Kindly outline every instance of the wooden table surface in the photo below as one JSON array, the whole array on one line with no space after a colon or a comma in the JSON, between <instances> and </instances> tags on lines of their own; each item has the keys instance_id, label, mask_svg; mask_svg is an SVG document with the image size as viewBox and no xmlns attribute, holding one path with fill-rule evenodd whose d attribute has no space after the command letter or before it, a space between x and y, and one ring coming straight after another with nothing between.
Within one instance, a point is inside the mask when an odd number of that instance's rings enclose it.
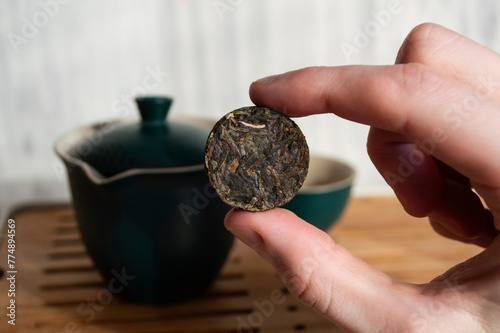
<instances>
[{"instance_id":1,"label":"wooden table surface","mask_svg":"<svg viewBox=\"0 0 500 333\"><path fill-rule=\"evenodd\" d=\"M198 299L177 305L153 306L125 303L118 298L104 299L102 291L105 287L87 255L81 242L71 206L55 207L41 207L26 209L13 215L16 225L16 279L15 284L16 326L8 325L7 308L12 297L8 296L9 285L6 272L0 280L0 332L40 332L44 333L75 332L203 332L207 333L240 332L339 332L343 331L304 306L284 289L273 268L241 242L236 242L219 277L206 295ZM334 239L355 254L395 279L415 283L425 283L454 265L480 252L480 248L445 239L434 233L427 220L408 217L394 197L362 197L351 199L341 220L328 232ZM0 269L7 272L7 243L4 238L0 251ZM276 295L280 295L278 303L268 304ZM267 304L267 311L258 305Z\"/></svg>"}]
</instances>

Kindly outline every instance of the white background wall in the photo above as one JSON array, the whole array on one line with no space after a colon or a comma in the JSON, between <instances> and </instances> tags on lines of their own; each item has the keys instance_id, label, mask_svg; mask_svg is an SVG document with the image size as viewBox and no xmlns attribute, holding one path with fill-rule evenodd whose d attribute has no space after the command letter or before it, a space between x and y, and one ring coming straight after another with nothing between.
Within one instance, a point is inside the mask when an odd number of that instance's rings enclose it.
<instances>
[{"instance_id":1,"label":"white background wall","mask_svg":"<svg viewBox=\"0 0 500 333\"><path fill-rule=\"evenodd\" d=\"M129 103L132 95L146 88L148 93L166 94L176 97L172 113L217 118L234 109L251 103L248 97L248 84L260 77L312 65L389 64L393 62L399 46L409 31L417 24L428 21L440 23L496 50L500 50L499 1L397 0L364 1L360 0L279 0L175 0L103 0L1 0L0 5L0 166L0 208L24 202L59 200L68 198L66 179L55 172L61 165L53 152L52 145L58 135L76 126L100 120L133 115L136 111ZM386 192L387 188L367 157L365 148L367 128L328 114L298 119L313 152L340 158L352 163L358 171L355 194ZM358 29L376 28L374 15L393 6L398 9L370 38L368 43L359 48L359 53L346 57L341 50L342 43L353 44ZM150 79L151 72L156 72L156 81Z\"/></svg>"}]
</instances>

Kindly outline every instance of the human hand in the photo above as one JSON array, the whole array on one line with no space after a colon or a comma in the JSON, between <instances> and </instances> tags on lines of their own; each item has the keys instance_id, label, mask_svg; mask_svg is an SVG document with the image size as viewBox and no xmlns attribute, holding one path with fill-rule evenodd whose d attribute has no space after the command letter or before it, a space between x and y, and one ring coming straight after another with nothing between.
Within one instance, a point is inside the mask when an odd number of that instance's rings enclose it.
<instances>
[{"instance_id":1,"label":"human hand","mask_svg":"<svg viewBox=\"0 0 500 333\"><path fill-rule=\"evenodd\" d=\"M394 66L357 66L308 68L262 79L253 83L250 88L250 95L255 104L274 108L290 116L305 116L317 113L334 113L344 118L371 126L368 142L368 152L375 165L392 188L408 213L418 217L428 216L431 224L438 233L450 238L487 247L482 253L454 267L426 285L413 285L395 281L354 256L323 232L306 223L289 211L279 208L256 214L234 209L227 216L225 222L227 228L272 264L292 294L332 321L352 331L369 332L433 331L448 332L500 331L500 176L500 56L464 37L439 26L424 24L414 29L404 41ZM439 321L419 314L431 314L436 307L441 308ZM403 160L413 167L405 169L400 166Z\"/></svg>"}]
</instances>

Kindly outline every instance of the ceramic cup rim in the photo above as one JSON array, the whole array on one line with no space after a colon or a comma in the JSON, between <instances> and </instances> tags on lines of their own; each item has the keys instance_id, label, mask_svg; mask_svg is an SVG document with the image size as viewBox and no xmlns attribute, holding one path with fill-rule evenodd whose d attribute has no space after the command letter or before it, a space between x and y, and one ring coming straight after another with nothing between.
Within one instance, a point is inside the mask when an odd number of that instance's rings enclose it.
<instances>
[{"instance_id":1,"label":"ceramic cup rim","mask_svg":"<svg viewBox=\"0 0 500 333\"><path fill-rule=\"evenodd\" d=\"M130 169L110 177L105 177L94 168L85 162L69 155L69 148L74 146L78 141L92 134L101 127L107 125L115 125L141 121L138 117L130 117L116 120L117 119L82 126L68 131L59 136L56 140L54 145L54 149L57 155L65 162L81 167L90 179L96 183L104 183L111 182L117 179L142 174L172 174L179 173L198 172L204 170L204 163L182 167L160 168L140 168ZM331 169L340 171L345 174L340 178L319 184L309 185L307 178L303 186L298 193L302 195L317 194L332 192L352 186L355 176L355 170L350 164L339 159L325 156L320 154L311 154L312 165L313 164L312 172L314 172L314 164L319 161L324 164L328 164ZM177 115L169 116L170 121L194 125L204 129L211 130L217 120L208 118Z\"/></svg>"},{"instance_id":2,"label":"ceramic cup rim","mask_svg":"<svg viewBox=\"0 0 500 333\"><path fill-rule=\"evenodd\" d=\"M54 149L57 155L65 162L82 168L89 178L95 183L100 184L112 182L119 179L135 175L148 174L173 174L195 172L199 172L204 170L204 163L186 166L165 168L133 168L109 177L105 177L93 167L82 160L72 157L68 152L76 143L83 139L88 137L105 126L124 124L141 121L139 117L130 117L128 118L111 120L78 127L64 133L57 138L54 144ZM206 118L174 115L170 115L168 121L194 125L209 130L213 127L217 120Z\"/></svg>"},{"instance_id":3,"label":"ceramic cup rim","mask_svg":"<svg viewBox=\"0 0 500 333\"><path fill-rule=\"evenodd\" d=\"M304 184L297 195L310 195L330 193L344 189L352 186L357 173L351 164L340 159L318 154L311 154L310 168ZM317 163L320 163L327 168L328 173L325 177L332 177L324 181L320 180L320 181L313 180L312 184L310 183L311 177L315 177L314 173L318 170Z\"/></svg>"}]
</instances>

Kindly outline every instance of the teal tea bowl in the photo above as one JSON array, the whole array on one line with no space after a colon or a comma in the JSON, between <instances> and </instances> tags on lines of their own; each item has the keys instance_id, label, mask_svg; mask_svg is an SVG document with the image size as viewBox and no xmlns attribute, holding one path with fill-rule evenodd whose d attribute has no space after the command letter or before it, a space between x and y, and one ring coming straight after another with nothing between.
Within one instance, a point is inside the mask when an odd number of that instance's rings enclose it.
<instances>
[{"instance_id":1,"label":"teal tea bowl","mask_svg":"<svg viewBox=\"0 0 500 333\"><path fill-rule=\"evenodd\" d=\"M322 156L312 155L308 174L303 186L295 197L283 207L292 211L298 216L306 221L322 230L326 231L335 224L344 210L350 196L351 190L355 176L355 171L353 167L346 163L332 158Z\"/></svg>"}]
</instances>

